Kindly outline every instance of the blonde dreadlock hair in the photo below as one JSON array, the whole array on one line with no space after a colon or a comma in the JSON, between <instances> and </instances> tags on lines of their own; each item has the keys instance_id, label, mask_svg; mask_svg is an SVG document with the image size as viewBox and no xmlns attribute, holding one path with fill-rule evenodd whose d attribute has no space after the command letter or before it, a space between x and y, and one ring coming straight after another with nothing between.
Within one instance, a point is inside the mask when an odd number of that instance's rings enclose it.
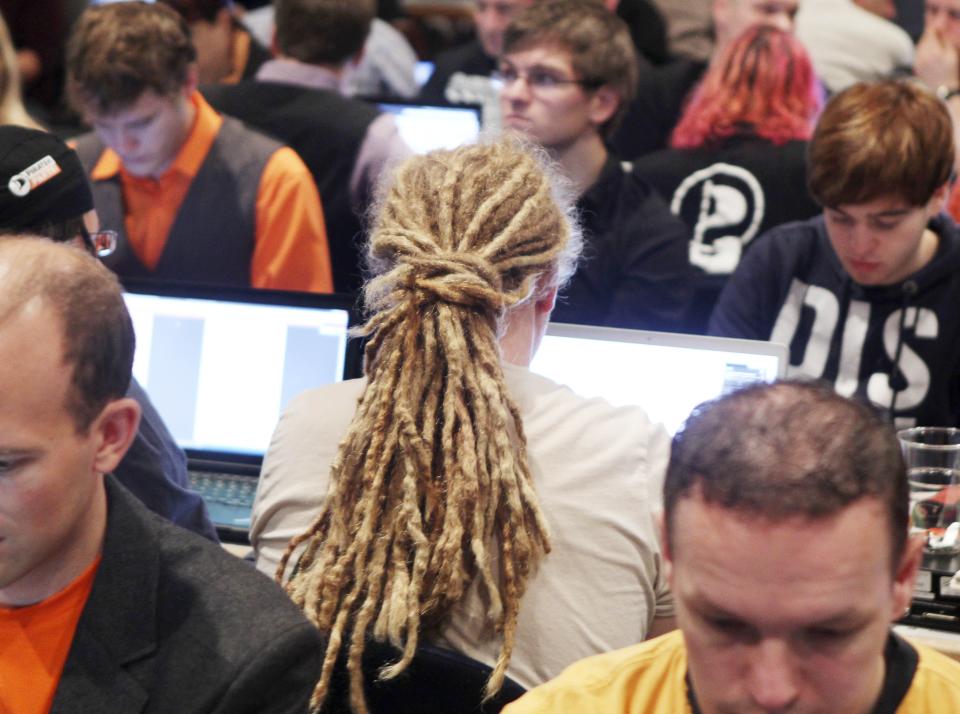
<instances>
[{"instance_id":1,"label":"blonde dreadlock hair","mask_svg":"<svg viewBox=\"0 0 960 714\"><path fill-rule=\"evenodd\" d=\"M389 641L403 652L399 660L381 671L382 679L398 675L412 660L422 630L440 626L476 577L488 600L488 620L502 636L502 646L485 691L489 698L501 688L513 647L519 607L531 570L549 547L547 527L533 489L520 414L505 386L497 340L501 319L510 308L570 277L579 247L579 234L542 161L514 140L438 152L412 159L398 168L379 209L369 244L370 266L379 274L364 287L370 318L360 331L369 337L365 353L367 382L350 426L331 467L330 486L320 513L307 531L290 542L276 574L281 581L293 551L307 543L287 590L327 639L327 649L311 705L317 712L325 699L339 653L346 647L351 707L366 713L361 666L366 637Z\"/></svg>"}]
</instances>

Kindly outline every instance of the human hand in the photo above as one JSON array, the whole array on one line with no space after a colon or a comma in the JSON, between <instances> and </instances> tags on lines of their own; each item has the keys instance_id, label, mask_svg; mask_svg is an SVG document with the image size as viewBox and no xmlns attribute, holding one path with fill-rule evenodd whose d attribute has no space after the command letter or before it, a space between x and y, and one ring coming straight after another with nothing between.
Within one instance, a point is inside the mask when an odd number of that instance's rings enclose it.
<instances>
[{"instance_id":1,"label":"human hand","mask_svg":"<svg viewBox=\"0 0 960 714\"><path fill-rule=\"evenodd\" d=\"M960 54L956 48L946 42L933 27L928 26L917 43L914 66L914 74L925 84L932 89L943 86L953 89L960 87Z\"/></svg>"}]
</instances>

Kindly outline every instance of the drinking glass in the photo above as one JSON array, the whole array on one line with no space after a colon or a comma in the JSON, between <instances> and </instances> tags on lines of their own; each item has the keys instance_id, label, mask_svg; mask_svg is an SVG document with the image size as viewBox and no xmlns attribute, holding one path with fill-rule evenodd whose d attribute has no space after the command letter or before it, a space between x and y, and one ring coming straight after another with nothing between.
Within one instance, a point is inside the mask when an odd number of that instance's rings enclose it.
<instances>
[{"instance_id":1,"label":"drinking glass","mask_svg":"<svg viewBox=\"0 0 960 714\"><path fill-rule=\"evenodd\" d=\"M910 517L912 526L926 531L928 535L940 536L951 523L958 520L958 502L960 498L960 429L943 427L917 427L897 432L907 467L910 493Z\"/></svg>"}]
</instances>

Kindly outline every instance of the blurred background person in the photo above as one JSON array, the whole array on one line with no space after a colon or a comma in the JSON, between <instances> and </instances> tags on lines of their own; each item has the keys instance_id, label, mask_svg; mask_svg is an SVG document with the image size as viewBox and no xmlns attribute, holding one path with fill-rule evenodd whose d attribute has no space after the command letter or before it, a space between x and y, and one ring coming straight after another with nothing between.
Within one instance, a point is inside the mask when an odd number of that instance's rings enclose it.
<instances>
[{"instance_id":1,"label":"blurred background person","mask_svg":"<svg viewBox=\"0 0 960 714\"><path fill-rule=\"evenodd\" d=\"M782 223L812 217L820 211L806 188L806 148L823 100L809 57L801 43L791 33L769 26L755 24L722 51L695 92L671 137L671 148L634 160L634 173L652 184L669 203L673 213L682 218L691 231L690 261L697 271L695 302L687 326L691 331L703 332L723 284L736 267L742 253L753 238Z\"/></svg>"},{"instance_id":2,"label":"blurred background person","mask_svg":"<svg viewBox=\"0 0 960 714\"><path fill-rule=\"evenodd\" d=\"M37 115L55 115L60 108L64 78L64 46L69 25L68 0L0 0L0 10L6 23L13 45L27 102Z\"/></svg>"},{"instance_id":3,"label":"blurred background person","mask_svg":"<svg viewBox=\"0 0 960 714\"><path fill-rule=\"evenodd\" d=\"M270 58L270 53L242 23L233 2L229 0L159 0L174 9L185 19L189 26L193 43L196 48L199 84L232 84L255 75L260 66Z\"/></svg>"},{"instance_id":4,"label":"blurred background person","mask_svg":"<svg viewBox=\"0 0 960 714\"><path fill-rule=\"evenodd\" d=\"M26 110L23 104L21 82L16 53L6 24L0 15L0 124L12 124L35 129L42 128Z\"/></svg>"},{"instance_id":5,"label":"blurred background person","mask_svg":"<svg viewBox=\"0 0 960 714\"><path fill-rule=\"evenodd\" d=\"M831 93L836 93L859 81L874 81L902 74L909 74L913 65L914 44L908 33L894 22L898 14L893 0L804 0L797 15L796 34L810 54L816 72Z\"/></svg>"}]
</instances>

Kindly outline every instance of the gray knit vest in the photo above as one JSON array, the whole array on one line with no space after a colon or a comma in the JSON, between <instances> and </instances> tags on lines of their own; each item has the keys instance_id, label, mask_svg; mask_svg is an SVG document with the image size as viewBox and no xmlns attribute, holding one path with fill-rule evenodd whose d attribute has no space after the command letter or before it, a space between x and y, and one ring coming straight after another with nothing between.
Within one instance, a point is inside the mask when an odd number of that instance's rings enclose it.
<instances>
[{"instance_id":1,"label":"gray knit vest","mask_svg":"<svg viewBox=\"0 0 960 714\"><path fill-rule=\"evenodd\" d=\"M255 241L256 219L256 201L261 177L266 164L281 144L247 128L234 119L224 117L223 124L196 176L191 183L173 223L160 259L154 270L148 270L133 252L126 235L120 174L106 180L93 181L94 202L103 228L116 230L119 235L117 250L103 262L121 277L157 279L239 286L249 286L251 281L251 263ZM105 147L94 133L78 138L76 149L89 176Z\"/></svg>"}]
</instances>

